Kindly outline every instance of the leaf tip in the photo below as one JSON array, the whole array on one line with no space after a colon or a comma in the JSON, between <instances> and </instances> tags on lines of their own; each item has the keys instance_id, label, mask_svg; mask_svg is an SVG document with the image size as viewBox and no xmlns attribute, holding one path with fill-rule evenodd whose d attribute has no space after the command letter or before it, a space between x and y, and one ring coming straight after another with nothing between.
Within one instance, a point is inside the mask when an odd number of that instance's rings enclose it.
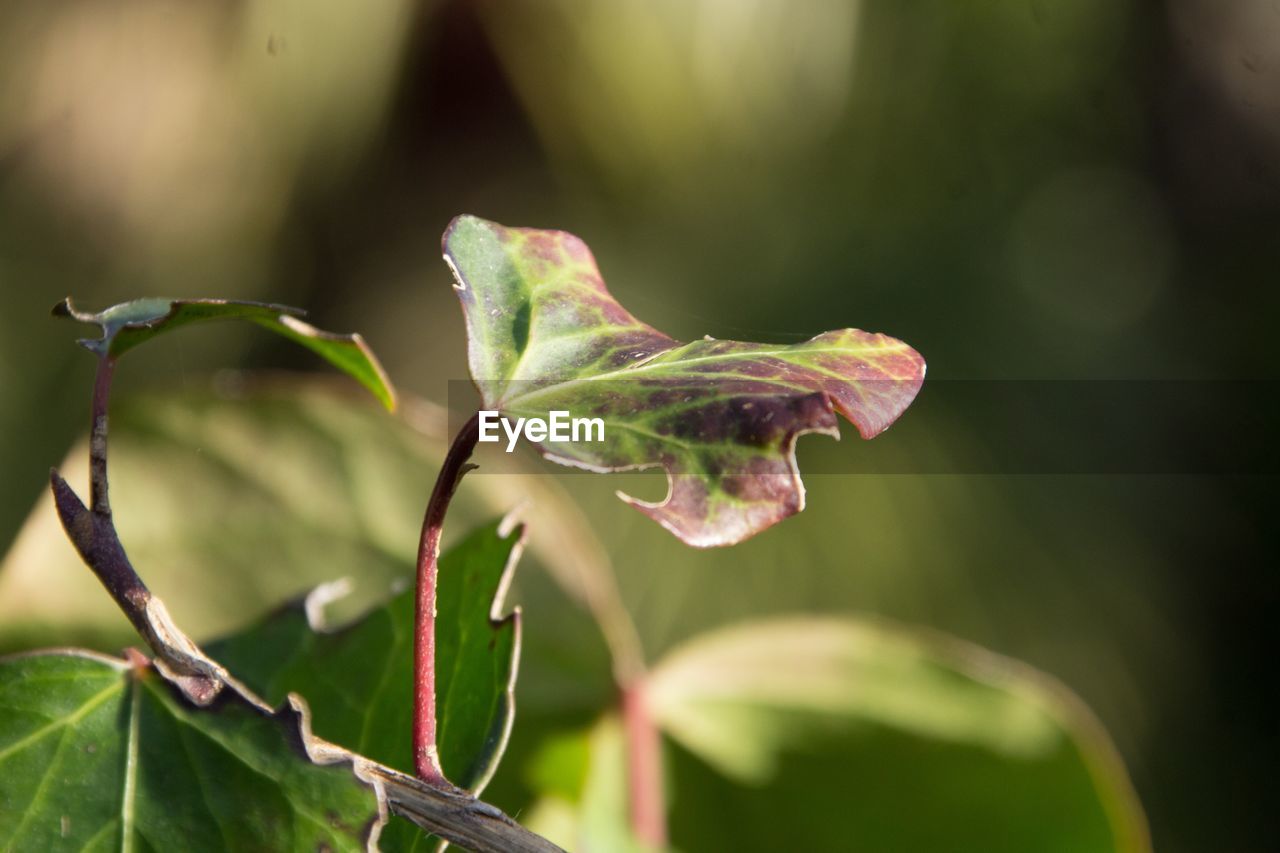
<instances>
[{"instance_id":1,"label":"leaf tip","mask_svg":"<svg viewBox=\"0 0 1280 853\"><path fill-rule=\"evenodd\" d=\"M374 374L372 381L365 385L379 400L389 413L397 411L399 405L398 394L381 362L360 333L352 333L351 338L353 343L365 358Z\"/></svg>"},{"instance_id":2,"label":"leaf tip","mask_svg":"<svg viewBox=\"0 0 1280 853\"><path fill-rule=\"evenodd\" d=\"M459 254L465 255L468 251L468 244L486 234L494 238L499 238L503 227L493 222L471 214L460 214L451 220L443 233L441 243L443 257L454 278L453 288L462 293L469 289L461 268Z\"/></svg>"},{"instance_id":3,"label":"leaf tip","mask_svg":"<svg viewBox=\"0 0 1280 853\"><path fill-rule=\"evenodd\" d=\"M371 392L390 413L396 411L398 404L397 394L384 367L360 333L340 334L324 331L288 313L282 313L271 321L258 323L269 329L283 328L293 340L312 350L336 367L345 372ZM354 348L360 357L354 362L343 353L343 348Z\"/></svg>"},{"instance_id":4,"label":"leaf tip","mask_svg":"<svg viewBox=\"0 0 1280 853\"><path fill-rule=\"evenodd\" d=\"M492 232L501 227L493 222L471 214L461 214L456 216L450 221L442 235L442 250L447 258L450 254L453 243L457 240L473 234L478 231L487 231Z\"/></svg>"}]
</instances>

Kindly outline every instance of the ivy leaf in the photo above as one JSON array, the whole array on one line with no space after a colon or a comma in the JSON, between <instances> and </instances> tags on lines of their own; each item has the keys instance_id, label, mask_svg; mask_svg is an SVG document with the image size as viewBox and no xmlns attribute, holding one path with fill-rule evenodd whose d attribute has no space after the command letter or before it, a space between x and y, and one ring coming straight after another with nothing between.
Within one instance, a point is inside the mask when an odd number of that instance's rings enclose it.
<instances>
[{"instance_id":1,"label":"ivy leaf","mask_svg":"<svg viewBox=\"0 0 1280 853\"><path fill-rule=\"evenodd\" d=\"M238 635L208 646L208 653L271 703L279 703L291 691L305 696L315 710L312 723L315 734L383 764L411 771L414 592L407 589L352 624L333 631L324 630L322 608L335 587L327 586ZM524 532L520 525L510 530L496 522L480 528L442 556L437 589L437 703L440 758L449 780L478 794L491 778L505 747L514 717L514 689L520 649L520 610L500 616L506 592L522 547Z\"/></svg>"},{"instance_id":2,"label":"ivy leaf","mask_svg":"<svg viewBox=\"0 0 1280 853\"><path fill-rule=\"evenodd\" d=\"M326 766L311 758L290 710L268 717L230 692L213 708L197 709L183 702L153 669L87 652L52 652L22 655L0 660L0 848L7 850L223 850L228 849L319 850L363 850L382 822L376 791L339 763Z\"/></svg>"},{"instance_id":3,"label":"ivy leaf","mask_svg":"<svg viewBox=\"0 0 1280 853\"><path fill-rule=\"evenodd\" d=\"M313 729L320 736L384 765L411 771L414 590L406 590L349 625L332 632L324 629L322 612L331 595L341 592L341 586L326 585L244 632L209 646L209 653L270 702L280 702L290 691L305 695L314 708ZM514 693L520 650L520 612L499 616L524 540L524 530L494 523L477 530L442 556L437 589L437 707L440 759L449 780L479 795L499 765L515 718ZM406 821L394 821L383 830L383 850L427 849L423 832Z\"/></svg>"},{"instance_id":4,"label":"ivy leaf","mask_svg":"<svg viewBox=\"0 0 1280 853\"><path fill-rule=\"evenodd\" d=\"M499 810L458 789L436 787L313 735L307 701L291 691L276 710L199 648L170 618L162 600L135 584L123 592L111 591L157 656L150 662L134 651L122 666L135 670L135 680L153 671L164 677L166 688L180 691L191 727L204 731L213 717L200 716L234 706L250 714L247 725L266 719L283 725L264 730L258 725L249 743L228 749L248 773L288 791L292 780L266 766L254 752L284 749L314 766L339 765L376 795L373 816L360 831L360 838L371 850L390 811L445 839L468 845L481 840L504 849L537 850L557 849L521 828ZM171 764L163 764L146 791L168 804L168 787L189 783L214 818L243 820L249 811L250 838L267 839L271 849L333 849L329 840L294 842L268 793L257 793L224 766L230 761L205 753L199 756L215 768L208 779L179 775ZM65 711L65 720L41 710L41 701L66 706L54 690L32 696L20 689L6 696L8 674L0 667L0 761L20 753L52 731L79 720L114 692L105 688L78 710ZM59 516L75 547L104 581L131 570L107 520L87 509L62 478L54 471L51 479ZM135 786L137 782L139 710L130 717L126 728L101 733L105 746L116 749L121 738L125 740L123 798L119 805L123 849L134 847ZM33 785L35 793L25 799L28 815L40 804L53 770L57 770L65 740L59 740L52 757L36 763L48 766L44 775L19 773L21 781L12 787L17 799ZM284 796L300 813L316 822L318 813L298 804L302 796L314 796L323 804L328 793L304 777L300 797ZM511 673L504 692L494 701L504 722L493 753L500 752L509 731ZM180 747L187 750L187 764L193 768L199 763L186 738L160 745L156 750L161 760ZM267 811L261 819L234 799L243 786L250 796L263 798ZM455 703L467 714L480 718L482 710L468 694ZM246 846L216 824L223 844L235 849ZM335 827L351 826L331 807L322 814ZM102 664L102 657L83 651L61 656L84 657ZM39 682L21 669L12 677L24 683ZM506 649L496 637L491 646L500 657ZM25 818L11 829L16 837L26 828ZM0 805L12 800L0 785ZM230 738L224 731L221 737L209 736L225 746ZM218 787L225 783L234 788L231 796ZM179 824L189 833L192 829L179 814ZM79 802L71 794L56 803ZM104 549L99 546L105 536L113 542ZM82 849L99 843L95 836ZM182 795L170 798L182 805ZM477 578L465 576L473 587Z\"/></svg>"},{"instance_id":5,"label":"ivy leaf","mask_svg":"<svg viewBox=\"0 0 1280 853\"><path fill-rule=\"evenodd\" d=\"M1144 853L1151 850L1146 821L1116 748L1085 704L1062 684L1031 667L935 632L915 631L882 621L841 618L792 618L748 623L699 636L671 653L651 671L644 689L645 702L660 727L689 753L677 753L673 834L691 849L716 849L721 837L696 838L734 815L742 835L767 848L782 828L797 849L831 849L831 831L853 834L865 851L948 850L1017 851L1042 848L1044 839L1054 839L1054 849ZM779 822L760 806L766 800L775 814L840 813L841 820ZM708 766L739 784L717 783Z\"/></svg>"},{"instance_id":6,"label":"ivy leaf","mask_svg":"<svg viewBox=\"0 0 1280 853\"><path fill-rule=\"evenodd\" d=\"M444 255L454 274L468 329L470 371L487 409L501 410L507 417L547 417L552 410L604 421L604 441L537 439L538 450L551 461L601 472L660 466L668 472L669 495L657 504L619 495L689 544L705 547L734 544L803 509L804 491L794 457L795 439L811 431L838 437L837 411L853 423L865 439L881 433L911 404L923 381L926 364L916 351L892 337L850 329L828 332L800 344L778 345L713 340L682 343L637 320L609 294L588 248L580 239L564 232L506 227L471 216L455 218L444 235Z\"/></svg>"},{"instance_id":7,"label":"ivy leaf","mask_svg":"<svg viewBox=\"0 0 1280 853\"><path fill-rule=\"evenodd\" d=\"M1113 743L1078 697L1043 672L943 634L867 618L781 618L749 622L694 637L659 661L645 678L643 697L655 724L668 736L663 764L672 845L680 850L850 850L871 852L926 851L1150 853L1146 819ZM570 850L628 850L626 755L622 729L615 715L605 714L590 729L562 731L544 742L525 775L537 799L522 811L524 825Z\"/></svg>"},{"instance_id":8,"label":"ivy leaf","mask_svg":"<svg viewBox=\"0 0 1280 853\"><path fill-rule=\"evenodd\" d=\"M361 383L391 411L397 406L395 392L378 359L359 334L342 335L318 329L299 319L306 313L300 309L275 304L219 299L188 299L146 298L116 305L97 314L77 311L69 297L54 307L53 314L101 327L101 339L84 339L79 342L100 357L117 357L160 334L195 322L237 319L250 321L281 335L314 352Z\"/></svg>"}]
</instances>

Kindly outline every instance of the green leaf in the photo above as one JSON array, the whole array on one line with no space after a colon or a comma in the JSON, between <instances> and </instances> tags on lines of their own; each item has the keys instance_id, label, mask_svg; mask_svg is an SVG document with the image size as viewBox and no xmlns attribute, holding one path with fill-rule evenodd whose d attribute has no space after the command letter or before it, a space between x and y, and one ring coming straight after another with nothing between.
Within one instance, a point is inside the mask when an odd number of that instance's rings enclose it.
<instances>
[{"instance_id":1,"label":"green leaf","mask_svg":"<svg viewBox=\"0 0 1280 853\"><path fill-rule=\"evenodd\" d=\"M214 386L122 397L111 411L111 501L120 535L135 565L177 620L197 641L232 634L317 585L348 575L354 580L351 595L333 604L334 618L344 622L386 601L390 585L411 578L424 506L449 437L444 412L409 396L394 417L337 381L256 381L226 373ZM108 652L134 640L134 631L66 540L46 488L0 567L0 651L74 642ZM509 473L487 471L468 477L452 503L445 541L526 503L531 556L569 586L577 578L608 580L608 560L574 504L544 476L530 475L531 458ZM86 444L73 449L59 469L72 484L87 481Z\"/></svg>"},{"instance_id":2,"label":"green leaf","mask_svg":"<svg viewBox=\"0 0 1280 853\"><path fill-rule=\"evenodd\" d=\"M626 742L621 722L614 714L606 714L587 730L567 732L547 740L530 762L529 774L532 787L542 794L523 817L526 827L568 850L611 851L618 853L636 853L653 850L634 837L629 820Z\"/></svg>"},{"instance_id":3,"label":"green leaf","mask_svg":"<svg viewBox=\"0 0 1280 853\"><path fill-rule=\"evenodd\" d=\"M663 757L672 847L700 851L779 850L944 851L951 853L1144 853L1150 849L1145 819L1114 747L1087 708L1061 684L1037 670L944 635L867 619L784 619L747 624L696 637L655 666L643 691L648 709L671 740ZM569 849L629 850L626 747L617 717L607 713L592 728L545 738L541 750L526 767L526 782L538 798L522 812L525 825Z\"/></svg>"},{"instance_id":4,"label":"green leaf","mask_svg":"<svg viewBox=\"0 0 1280 853\"><path fill-rule=\"evenodd\" d=\"M803 509L804 493L794 456L795 439L812 431L838 437L836 411L851 421L865 439L881 433L911 404L923 381L926 364L917 352L892 337L850 329L824 333L800 344L778 345L712 340L682 343L637 320L608 293L590 251L581 240L565 232L505 227L470 216L455 219L444 235L444 249L466 317L470 370L486 406L510 417L547 417L552 410L603 421L604 440L544 440L534 442L546 459L602 472L661 466L669 474L669 493L663 501L650 503L619 495L691 545L714 546L736 543Z\"/></svg>"},{"instance_id":5,"label":"green leaf","mask_svg":"<svg viewBox=\"0 0 1280 853\"><path fill-rule=\"evenodd\" d=\"M325 631L320 620L326 589L321 588L303 603L294 604L239 635L207 646L207 652L272 704L281 702L290 691L305 695L314 710L312 724L315 734L385 765L411 771L413 766L410 739L412 724L414 590L408 589L352 624L334 631ZM437 591L437 701L440 759L450 781L477 794L490 780L506 744L514 716L513 694L520 650L520 611L499 615L522 545L523 529L507 530L495 522L474 532L442 556Z\"/></svg>"},{"instance_id":6,"label":"green leaf","mask_svg":"<svg viewBox=\"0 0 1280 853\"><path fill-rule=\"evenodd\" d=\"M361 383L391 411L397 406L395 392L379 361L359 334L341 335L317 329L301 320L303 310L275 304L217 299L176 300L163 298L146 298L116 305L96 314L77 311L68 297L53 308L53 314L100 326L102 338L81 340L81 344L101 357L116 357L160 334L195 322L238 319L250 321L279 334L314 352Z\"/></svg>"},{"instance_id":7,"label":"green leaf","mask_svg":"<svg viewBox=\"0 0 1280 853\"><path fill-rule=\"evenodd\" d=\"M1144 816L1115 748L1088 709L1060 683L1027 666L954 639L911 631L876 621L811 618L752 623L704 635L672 653L650 673L645 700L661 728L699 761L680 751L673 755L678 796L672 818L673 838L690 849L734 849L732 839L709 835L706 828L735 823L734 831L761 848L786 838L795 849L831 849L837 837L857 837L860 850L1087 851L1147 851L1150 847ZM717 782L708 766L738 783ZM838 822L821 817L838 812Z\"/></svg>"},{"instance_id":8,"label":"green leaf","mask_svg":"<svg viewBox=\"0 0 1280 853\"><path fill-rule=\"evenodd\" d=\"M295 720L268 717L231 695L211 709L196 710L178 699L171 687L152 670L85 652L29 654L0 660L0 848L7 850L192 850L260 849L308 851L365 849L367 838L380 822L375 791L357 780L350 766L322 766L307 759L298 738L285 738Z\"/></svg>"}]
</instances>

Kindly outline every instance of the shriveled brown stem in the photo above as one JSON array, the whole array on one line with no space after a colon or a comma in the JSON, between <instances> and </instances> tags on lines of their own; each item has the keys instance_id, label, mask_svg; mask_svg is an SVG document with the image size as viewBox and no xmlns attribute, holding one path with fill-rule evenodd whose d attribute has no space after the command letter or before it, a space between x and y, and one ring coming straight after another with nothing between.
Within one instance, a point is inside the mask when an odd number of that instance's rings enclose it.
<instances>
[{"instance_id":1,"label":"shriveled brown stem","mask_svg":"<svg viewBox=\"0 0 1280 853\"><path fill-rule=\"evenodd\" d=\"M526 829L498 809L465 794L448 792L430 784L379 766L371 772L382 785L391 811L411 821L426 831L476 853L565 853L560 847Z\"/></svg>"},{"instance_id":2,"label":"shriveled brown stem","mask_svg":"<svg viewBox=\"0 0 1280 853\"><path fill-rule=\"evenodd\" d=\"M92 415L88 448L88 470L90 474L90 506L86 507L68 483L54 469L49 472L49 478L59 519L78 552L132 624L158 654L173 663L175 671L188 677L188 697L199 703L211 700L217 687L203 678L208 675L203 666L192 666L195 647L168 621L168 615L134 569L115 529L108 493L106 472L106 435L108 431L108 405L111 395L111 380L115 372L115 360L108 356L100 356L93 385Z\"/></svg>"},{"instance_id":3,"label":"shriveled brown stem","mask_svg":"<svg viewBox=\"0 0 1280 853\"><path fill-rule=\"evenodd\" d=\"M115 358L103 355L99 360L94 384L91 408L90 457L90 507L94 514L109 518L111 513L108 496L107 460L108 405L115 366Z\"/></svg>"},{"instance_id":4,"label":"shriveled brown stem","mask_svg":"<svg viewBox=\"0 0 1280 853\"><path fill-rule=\"evenodd\" d=\"M58 514L70 539L83 558L141 635L147 636L148 626L146 610L152 595L130 563L114 528L108 495L107 459L108 406L115 363L112 357L100 357L94 383L91 408L90 469L90 507L86 508L72 489L55 470L51 470L51 485Z\"/></svg>"},{"instance_id":5,"label":"shriveled brown stem","mask_svg":"<svg viewBox=\"0 0 1280 853\"><path fill-rule=\"evenodd\" d=\"M55 471L51 471L51 485L58 514L70 539L86 562L141 635L146 636L148 631L146 612L151 594L128 560L114 527L108 496L107 461L108 406L115 363L112 357L100 357L93 388L89 458L90 480L90 505L87 509L72 489Z\"/></svg>"},{"instance_id":6,"label":"shriveled brown stem","mask_svg":"<svg viewBox=\"0 0 1280 853\"><path fill-rule=\"evenodd\" d=\"M53 469L50 476L56 511L69 539L128 619L156 654L156 666L190 701L199 706L208 706L232 679L221 666L212 661L174 624L162 602L153 596L133 567L118 536L110 506L107 462L109 401L116 358L103 354L99 359L91 403L90 476L90 506L86 507L66 481Z\"/></svg>"},{"instance_id":7,"label":"shriveled brown stem","mask_svg":"<svg viewBox=\"0 0 1280 853\"><path fill-rule=\"evenodd\" d=\"M416 591L413 750L415 771L419 778L431 784L448 786L438 756L435 692L435 646L436 592L440 543L444 519L458 482L468 469L467 463L476 445L479 435L479 414L475 413L463 426L451 444L437 479L425 513L417 560L417 587Z\"/></svg>"},{"instance_id":8,"label":"shriveled brown stem","mask_svg":"<svg viewBox=\"0 0 1280 853\"><path fill-rule=\"evenodd\" d=\"M70 486L55 470L51 470L50 477L56 509L71 542L127 617L144 637L147 632L146 608L151 598L150 592L131 565L115 532L109 512L103 513L86 508Z\"/></svg>"}]
</instances>

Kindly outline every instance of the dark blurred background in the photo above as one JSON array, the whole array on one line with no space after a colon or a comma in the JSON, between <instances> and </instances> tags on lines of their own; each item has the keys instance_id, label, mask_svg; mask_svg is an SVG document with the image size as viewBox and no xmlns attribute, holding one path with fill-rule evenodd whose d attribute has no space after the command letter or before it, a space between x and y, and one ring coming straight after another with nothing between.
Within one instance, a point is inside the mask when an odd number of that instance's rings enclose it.
<instances>
[{"instance_id":1,"label":"dark blurred background","mask_svg":"<svg viewBox=\"0 0 1280 853\"><path fill-rule=\"evenodd\" d=\"M670 334L790 342L845 325L886 332L912 343L929 361L929 381L1182 380L1185 388L1275 378L1280 226L1280 3L1269 0L1013 0L997 3L756 0L639 0L112 2L6 2L0 19L0 543L8 543L85 421L92 359L69 344L76 331L47 318L50 306L68 292L89 309L144 295L249 297L305 306L320 327L364 332L400 387L446 403L449 380L466 379L463 330L438 241L451 216L467 211L508 224L566 228L590 242L615 295L636 314ZM801 445L810 509L733 551L692 552L612 498L611 478L574 477L570 483L614 556L624 594L651 656L707 626L768 612L866 610L947 630L1043 667L1077 689L1107 724L1131 768L1160 851L1265 850L1277 838L1276 535L1268 519L1272 467L1122 473L1123 463L1100 470L852 475L839 459L874 450L847 439ZM165 338L128 366L119 390L193 386L221 366L313 368L306 353L230 325ZM1150 430L1153 444L1234 443L1233 425L1275 402L1267 381L1232 385L1220 429L1170 436L1136 404L1043 425L1105 455L1116 431ZM956 393L929 408L929 383L892 446L928 471L947 471L947 459L999 457L1004 434L975 429Z\"/></svg>"}]
</instances>

